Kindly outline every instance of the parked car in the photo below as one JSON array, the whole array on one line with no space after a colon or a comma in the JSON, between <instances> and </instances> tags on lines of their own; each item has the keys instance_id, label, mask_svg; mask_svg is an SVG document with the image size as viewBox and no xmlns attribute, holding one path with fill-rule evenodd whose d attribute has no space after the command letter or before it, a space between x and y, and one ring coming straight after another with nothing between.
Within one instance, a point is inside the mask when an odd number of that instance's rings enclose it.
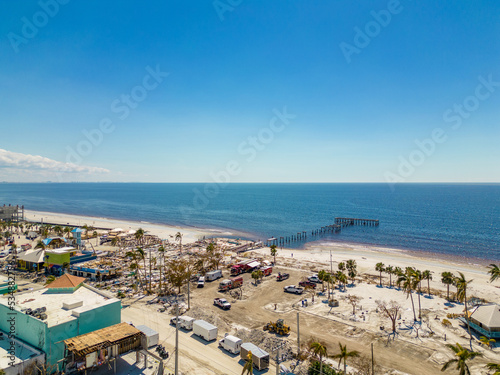
<instances>
[{"instance_id":1,"label":"parked car","mask_svg":"<svg viewBox=\"0 0 500 375\"><path fill-rule=\"evenodd\" d=\"M223 309L224 310L228 310L231 308L231 304L224 298L215 298L214 301L214 305L215 305Z\"/></svg>"},{"instance_id":2,"label":"parked car","mask_svg":"<svg viewBox=\"0 0 500 375\"><path fill-rule=\"evenodd\" d=\"M311 281L301 281L300 283L299 281L299 286L303 287L306 288L304 287L309 287L315 289L316 287L316 283L315 283Z\"/></svg>"},{"instance_id":3,"label":"parked car","mask_svg":"<svg viewBox=\"0 0 500 375\"><path fill-rule=\"evenodd\" d=\"M302 294L304 290L303 288L295 286L296 285L290 285L285 287L284 286L284 291L289 293Z\"/></svg>"},{"instance_id":4,"label":"parked car","mask_svg":"<svg viewBox=\"0 0 500 375\"><path fill-rule=\"evenodd\" d=\"M203 276L199 278L198 281L197 287L200 288L204 287L205 281L205 276L204 278Z\"/></svg>"},{"instance_id":5,"label":"parked car","mask_svg":"<svg viewBox=\"0 0 500 375\"><path fill-rule=\"evenodd\" d=\"M289 278L289 274L287 273L280 273L282 272L278 273L277 277L276 278L277 281L282 281Z\"/></svg>"},{"instance_id":6,"label":"parked car","mask_svg":"<svg viewBox=\"0 0 500 375\"><path fill-rule=\"evenodd\" d=\"M313 275L308 277L308 280L314 283L321 283L322 285L322 282L318 277L317 275Z\"/></svg>"}]
</instances>

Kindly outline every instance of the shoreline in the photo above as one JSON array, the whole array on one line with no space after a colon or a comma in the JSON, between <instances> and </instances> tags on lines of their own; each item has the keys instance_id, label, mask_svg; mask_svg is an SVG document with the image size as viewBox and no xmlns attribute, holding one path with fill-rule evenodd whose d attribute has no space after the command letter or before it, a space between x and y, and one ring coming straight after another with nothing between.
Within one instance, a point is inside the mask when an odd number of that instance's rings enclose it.
<instances>
[{"instance_id":1,"label":"shoreline","mask_svg":"<svg viewBox=\"0 0 500 375\"><path fill-rule=\"evenodd\" d=\"M194 242L203 237L237 237L246 238L249 234L243 232L222 228L205 228L193 226L183 226L150 222L146 221L123 219L89 216L43 211L25 210L25 220L31 222L40 223L42 219L46 223L75 226L91 225L99 229L111 229L119 227L125 229L135 229L142 228L146 231L157 235L163 239L174 236L176 232L181 232L183 236L183 242Z\"/></svg>"},{"instance_id":2,"label":"shoreline","mask_svg":"<svg viewBox=\"0 0 500 375\"><path fill-rule=\"evenodd\" d=\"M203 237L208 238L214 237L237 238L257 241L252 233L223 228L207 228L192 226L184 226L135 220L88 216L44 211L25 210L25 219L29 221L40 222L43 217L45 222L66 225L81 226L86 224L109 229L120 227L124 229L142 228L162 238L174 237L177 232L183 233L183 242L193 242ZM386 259L392 255L396 257L407 257L423 260L427 259L432 262L445 262L459 266L466 266L483 269L496 260L462 256L421 250L398 248L393 248L375 244L329 240L319 238L313 241L303 243L296 247L278 247L279 252L283 250L309 253L340 250L356 253L362 252L368 255L372 254Z\"/></svg>"}]
</instances>

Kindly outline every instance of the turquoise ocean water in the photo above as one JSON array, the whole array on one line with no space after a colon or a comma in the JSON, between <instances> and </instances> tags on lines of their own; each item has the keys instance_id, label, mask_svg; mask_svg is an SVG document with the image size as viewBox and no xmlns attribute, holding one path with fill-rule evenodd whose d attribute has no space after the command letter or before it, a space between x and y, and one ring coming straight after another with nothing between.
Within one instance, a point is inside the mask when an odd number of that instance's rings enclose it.
<instances>
[{"instance_id":1,"label":"turquoise ocean water","mask_svg":"<svg viewBox=\"0 0 500 375\"><path fill-rule=\"evenodd\" d=\"M229 184L224 186L212 184L84 183L67 183L15 184L5 183L0 185L0 203L24 205L26 209L44 211L188 226L231 229L245 232L254 239L264 239L274 236L287 236L303 231L309 231L333 223L334 217L356 217L380 220L380 227L347 227L339 234L322 237L321 241L351 242L499 261L500 257L500 184L397 184L393 192L387 184ZM296 243L298 248L305 243Z\"/></svg>"}]
</instances>

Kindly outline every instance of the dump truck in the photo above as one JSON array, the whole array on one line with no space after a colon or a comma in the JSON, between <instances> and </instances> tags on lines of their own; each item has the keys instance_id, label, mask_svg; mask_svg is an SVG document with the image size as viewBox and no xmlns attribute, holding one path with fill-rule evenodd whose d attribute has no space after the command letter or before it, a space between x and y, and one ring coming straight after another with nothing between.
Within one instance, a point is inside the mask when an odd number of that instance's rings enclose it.
<instances>
[{"instance_id":1,"label":"dump truck","mask_svg":"<svg viewBox=\"0 0 500 375\"><path fill-rule=\"evenodd\" d=\"M243 284L243 279L240 275L240 277L236 277L231 279L226 279L219 283L219 290L223 291L233 289L239 287Z\"/></svg>"},{"instance_id":2,"label":"dump truck","mask_svg":"<svg viewBox=\"0 0 500 375\"><path fill-rule=\"evenodd\" d=\"M234 354L238 354L240 353L241 345L243 341L237 337L230 335L226 335L223 339L219 340L219 347L221 347L229 352Z\"/></svg>"},{"instance_id":3,"label":"dump truck","mask_svg":"<svg viewBox=\"0 0 500 375\"><path fill-rule=\"evenodd\" d=\"M246 361L247 359L248 352L252 352L252 358L253 366L260 371L269 368L269 354L255 345L251 343L242 343L240 353L240 358Z\"/></svg>"},{"instance_id":4,"label":"dump truck","mask_svg":"<svg viewBox=\"0 0 500 375\"><path fill-rule=\"evenodd\" d=\"M284 320L283 319L279 319L275 322L271 322L266 324L263 329L267 330L271 333L275 332L280 335L285 335L289 333L290 332L290 328L289 326L284 324Z\"/></svg>"},{"instance_id":5,"label":"dump truck","mask_svg":"<svg viewBox=\"0 0 500 375\"><path fill-rule=\"evenodd\" d=\"M216 340L218 331L217 327L205 321L201 320L195 320L193 323L193 333L198 336L203 338L204 340L209 341Z\"/></svg>"}]
</instances>

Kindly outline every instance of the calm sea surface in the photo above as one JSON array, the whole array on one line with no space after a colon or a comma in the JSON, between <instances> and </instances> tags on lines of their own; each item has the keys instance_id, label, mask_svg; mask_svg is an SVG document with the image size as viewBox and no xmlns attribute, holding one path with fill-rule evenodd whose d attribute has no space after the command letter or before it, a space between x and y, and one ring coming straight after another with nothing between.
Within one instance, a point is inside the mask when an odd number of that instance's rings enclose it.
<instances>
[{"instance_id":1,"label":"calm sea surface","mask_svg":"<svg viewBox=\"0 0 500 375\"><path fill-rule=\"evenodd\" d=\"M189 226L232 229L250 233L254 238L264 239L274 236L287 236L303 231L309 231L333 223L334 217L356 217L380 220L380 227L351 227L343 229L341 233L321 238L327 241L353 242L486 259L496 261L500 259L500 184L411 184L397 185L394 192L385 184L230 184L223 187L203 184L79 183L64 184L48 183L44 184L0 184L0 203L25 205L25 209Z\"/></svg>"}]
</instances>

